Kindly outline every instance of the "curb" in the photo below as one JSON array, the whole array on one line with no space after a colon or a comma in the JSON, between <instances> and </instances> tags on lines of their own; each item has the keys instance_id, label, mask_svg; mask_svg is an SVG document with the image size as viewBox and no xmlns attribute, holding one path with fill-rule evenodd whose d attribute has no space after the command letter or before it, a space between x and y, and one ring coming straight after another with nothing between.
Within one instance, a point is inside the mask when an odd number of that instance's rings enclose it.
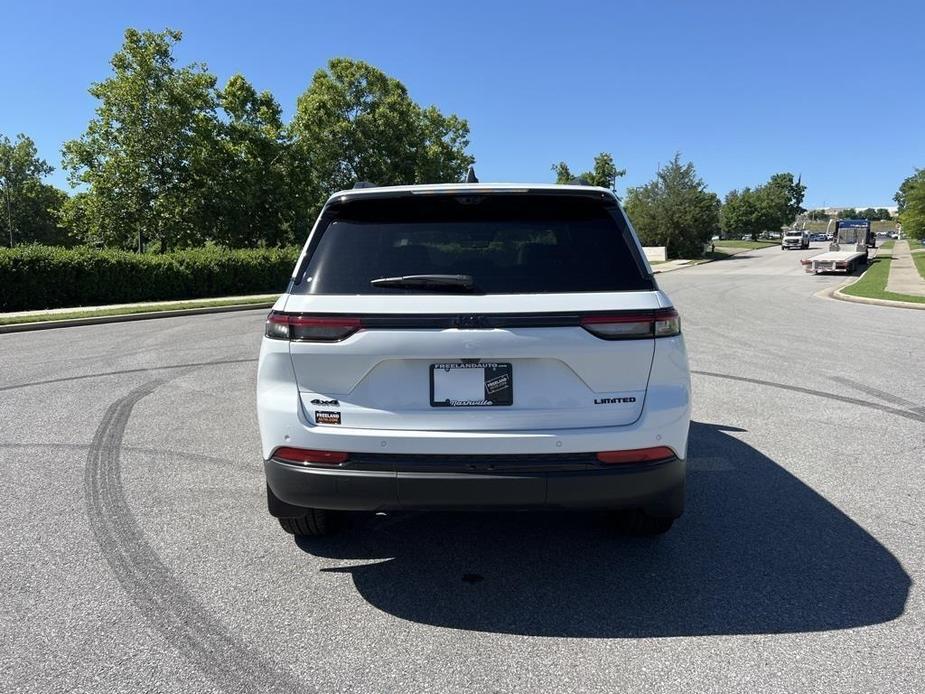
<instances>
[{"instance_id":1,"label":"curb","mask_svg":"<svg viewBox=\"0 0 925 694\"><path fill-rule=\"evenodd\" d=\"M688 264L676 266L668 269L660 270L653 268L653 274L658 274L680 270L695 267L714 262L726 260L728 258L712 258L708 259L691 259ZM734 253L725 254L729 257L742 254L751 251L764 249L744 248Z\"/></svg>"},{"instance_id":2,"label":"curb","mask_svg":"<svg viewBox=\"0 0 925 694\"><path fill-rule=\"evenodd\" d=\"M908 308L921 310L925 310L925 303L916 303L856 296L842 293L839 287L832 292L831 297L835 299L848 302L902 308ZM849 286L855 282L850 283L842 286Z\"/></svg>"},{"instance_id":3,"label":"curb","mask_svg":"<svg viewBox=\"0 0 925 694\"><path fill-rule=\"evenodd\" d=\"M868 270L866 270L861 275L834 288L819 293L826 293L830 298L847 302L902 308L908 308L921 310L925 310L925 303L916 303L856 296L844 293L840 290L852 285L861 279Z\"/></svg>"},{"instance_id":4,"label":"curb","mask_svg":"<svg viewBox=\"0 0 925 694\"><path fill-rule=\"evenodd\" d=\"M247 304L155 311L130 314L122 314L47 321L41 321L0 325L0 334L100 324L123 322L127 322L192 315L212 314L271 308L276 301L268 301Z\"/></svg>"}]
</instances>

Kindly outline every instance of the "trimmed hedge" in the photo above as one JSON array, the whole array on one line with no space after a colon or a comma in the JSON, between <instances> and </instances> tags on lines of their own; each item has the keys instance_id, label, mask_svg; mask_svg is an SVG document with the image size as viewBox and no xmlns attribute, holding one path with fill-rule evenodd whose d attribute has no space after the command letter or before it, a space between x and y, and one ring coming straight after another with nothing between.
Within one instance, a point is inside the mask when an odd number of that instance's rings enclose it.
<instances>
[{"instance_id":1,"label":"trimmed hedge","mask_svg":"<svg viewBox=\"0 0 925 694\"><path fill-rule=\"evenodd\" d=\"M165 300L173 300L280 292L285 289L299 253L299 248L238 250L203 248L160 254L140 254L116 250L97 250L85 247L67 248L35 245L0 250L0 312Z\"/></svg>"}]
</instances>

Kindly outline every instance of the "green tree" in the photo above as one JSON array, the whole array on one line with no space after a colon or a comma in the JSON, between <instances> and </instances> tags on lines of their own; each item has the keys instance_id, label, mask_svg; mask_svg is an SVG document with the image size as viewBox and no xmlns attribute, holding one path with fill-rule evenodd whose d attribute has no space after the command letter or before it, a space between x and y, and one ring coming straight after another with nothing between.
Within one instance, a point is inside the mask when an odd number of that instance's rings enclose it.
<instances>
[{"instance_id":1,"label":"green tree","mask_svg":"<svg viewBox=\"0 0 925 694\"><path fill-rule=\"evenodd\" d=\"M698 257L702 255L704 245L719 226L720 201L714 193L709 192L691 162L682 163L679 152L669 163L659 169L655 179L644 185L629 189L625 204L626 210L644 245L665 246L669 257Z\"/></svg>"},{"instance_id":2,"label":"green tree","mask_svg":"<svg viewBox=\"0 0 925 694\"><path fill-rule=\"evenodd\" d=\"M571 171L566 162L561 161L558 163L553 165L551 169L556 175L556 179L555 183L561 185L568 184L577 178Z\"/></svg>"},{"instance_id":3,"label":"green tree","mask_svg":"<svg viewBox=\"0 0 925 694\"><path fill-rule=\"evenodd\" d=\"M904 180L894 198L899 206L899 220L905 235L918 239L925 239L925 169L920 169Z\"/></svg>"},{"instance_id":4,"label":"green tree","mask_svg":"<svg viewBox=\"0 0 925 694\"><path fill-rule=\"evenodd\" d=\"M234 75L217 96L223 117L215 130L215 137L204 157L206 168L214 173L208 180L209 185L202 188L205 232L211 240L232 247L255 247L261 244L277 246L293 243L294 188L290 172L290 152L280 106L269 91L258 92L242 75Z\"/></svg>"},{"instance_id":5,"label":"green tree","mask_svg":"<svg viewBox=\"0 0 925 694\"><path fill-rule=\"evenodd\" d=\"M906 204L907 196L925 180L925 169L916 169L915 173L907 178L901 183L898 191L894 196L894 201L897 203L899 215L903 212Z\"/></svg>"},{"instance_id":6,"label":"green tree","mask_svg":"<svg viewBox=\"0 0 925 694\"><path fill-rule=\"evenodd\" d=\"M888 221L892 219L892 216L889 211L885 208L877 208L876 212L878 220L883 221Z\"/></svg>"},{"instance_id":7,"label":"green tree","mask_svg":"<svg viewBox=\"0 0 925 694\"><path fill-rule=\"evenodd\" d=\"M734 189L726 196L721 216L722 229L725 235L730 236L749 234L752 238L765 231L779 231L783 226L792 224L805 210L801 205L805 194L806 186L802 184L800 179L794 180L791 173L779 173L772 176L766 184L753 188L746 187L740 191Z\"/></svg>"},{"instance_id":8,"label":"green tree","mask_svg":"<svg viewBox=\"0 0 925 694\"><path fill-rule=\"evenodd\" d=\"M337 190L349 188L358 180L386 185L459 181L475 160L465 152L469 144L469 123L455 115L445 115L434 107L422 108L411 99L402 83L366 62L336 57L315 73L307 90L298 98L295 116L291 124L296 175L305 194L301 215L312 219L328 195Z\"/></svg>"},{"instance_id":9,"label":"green tree","mask_svg":"<svg viewBox=\"0 0 925 694\"><path fill-rule=\"evenodd\" d=\"M747 187L740 191L736 190L731 191L726 195L721 212L721 228L725 237L736 237L742 235L749 235L753 240L762 232L780 227L778 216L775 212L771 203L771 197L767 193L766 189L762 186L754 189Z\"/></svg>"},{"instance_id":10,"label":"green tree","mask_svg":"<svg viewBox=\"0 0 925 694\"><path fill-rule=\"evenodd\" d=\"M792 174L788 172L774 174L761 190L763 203L767 208L767 213L771 219L769 229L778 230L782 227L793 224L797 216L806 211L802 206L806 188L798 177L795 181Z\"/></svg>"},{"instance_id":11,"label":"green tree","mask_svg":"<svg viewBox=\"0 0 925 694\"><path fill-rule=\"evenodd\" d=\"M87 194L77 199L81 209L68 211L70 218L83 220L82 237L125 247L142 247L148 240L157 240L161 249L201 242L204 192L212 175L210 151L217 125L215 79L201 64L178 67L174 64L173 49L182 36L178 31L149 32L127 29L121 50L111 59L113 76L90 87L90 94L98 100L96 115L82 136L63 145L64 165L69 171L72 184L87 186Z\"/></svg>"},{"instance_id":12,"label":"green tree","mask_svg":"<svg viewBox=\"0 0 925 694\"><path fill-rule=\"evenodd\" d=\"M860 213L857 209L853 208L845 208L839 211L838 216L841 219L855 219L859 218Z\"/></svg>"},{"instance_id":13,"label":"green tree","mask_svg":"<svg viewBox=\"0 0 925 694\"><path fill-rule=\"evenodd\" d=\"M595 157L592 170L575 176L565 162L560 162L552 166L552 170L556 173L556 184L568 184L577 179L582 179L590 185L606 188L616 192L616 180L626 174L626 169L617 169L612 154L603 151Z\"/></svg>"},{"instance_id":14,"label":"green tree","mask_svg":"<svg viewBox=\"0 0 925 694\"><path fill-rule=\"evenodd\" d=\"M23 243L40 243L55 245L66 242L66 232L59 222L59 213L67 197L66 193L43 182L42 178L53 171L53 167L39 157L34 142L24 134L18 134L14 142L5 136L0 136L0 231L0 237L11 246Z\"/></svg>"},{"instance_id":15,"label":"green tree","mask_svg":"<svg viewBox=\"0 0 925 694\"><path fill-rule=\"evenodd\" d=\"M740 191L736 189L728 192L723 202L720 217L720 227L724 237L731 238L741 235L748 235L754 238L761 230L764 224L759 217L759 208L756 195L751 188L746 187Z\"/></svg>"}]
</instances>

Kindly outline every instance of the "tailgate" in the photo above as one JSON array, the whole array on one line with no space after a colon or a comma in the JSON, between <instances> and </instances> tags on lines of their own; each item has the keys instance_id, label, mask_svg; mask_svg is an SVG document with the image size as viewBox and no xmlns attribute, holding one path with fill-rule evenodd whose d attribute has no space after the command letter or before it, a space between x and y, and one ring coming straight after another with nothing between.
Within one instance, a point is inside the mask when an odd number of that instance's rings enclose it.
<instances>
[{"instance_id":1,"label":"tailgate","mask_svg":"<svg viewBox=\"0 0 925 694\"><path fill-rule=\"evenodd\" d=\"M337 343L291 342L290 351L306 419L314 425L387 430L474 431L582 428L627 425L636 421L641 414L654 351L655 339L603 340L579 326L576 318L580 312L605 310L654 310L659 304L656 292L585 295L576 309L576 296L432 297L427 302L429 310L442 303L446 311L422 313L413 297L389 297L390 308L406 299L406 313L376 313L378 297L350 297L351 308L360 308L364 328ZM316 313L343 303L332 297L290 297L286 310ZM507 312L473 312L480 300L496 308L504 306ZM467 313L456 312L464 302ZM461 327L474 323L485 327Z\"/></svg>"}]
</instances>

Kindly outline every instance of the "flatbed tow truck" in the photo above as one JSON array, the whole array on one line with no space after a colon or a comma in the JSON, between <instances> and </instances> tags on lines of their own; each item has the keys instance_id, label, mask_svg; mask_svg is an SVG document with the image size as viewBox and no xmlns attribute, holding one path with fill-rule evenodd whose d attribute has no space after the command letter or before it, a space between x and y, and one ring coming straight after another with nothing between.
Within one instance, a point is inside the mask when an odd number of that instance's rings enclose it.
<instances>
[{"instance_id":1,"label":"flatbed tow truck","mask_svg":"<svg viewBox=\"0 0 925 694\"><path fill-rule=\"evenodd\" d=\"M800 261L807 273L837 272L852 273L858 265L869 263L869 248L876 246L874 237L871 231L869 220L847 219L843 220L830 220L826 233L832 235L832 241L829 246L829 251Z\"/></svg>"}]
</instances>

